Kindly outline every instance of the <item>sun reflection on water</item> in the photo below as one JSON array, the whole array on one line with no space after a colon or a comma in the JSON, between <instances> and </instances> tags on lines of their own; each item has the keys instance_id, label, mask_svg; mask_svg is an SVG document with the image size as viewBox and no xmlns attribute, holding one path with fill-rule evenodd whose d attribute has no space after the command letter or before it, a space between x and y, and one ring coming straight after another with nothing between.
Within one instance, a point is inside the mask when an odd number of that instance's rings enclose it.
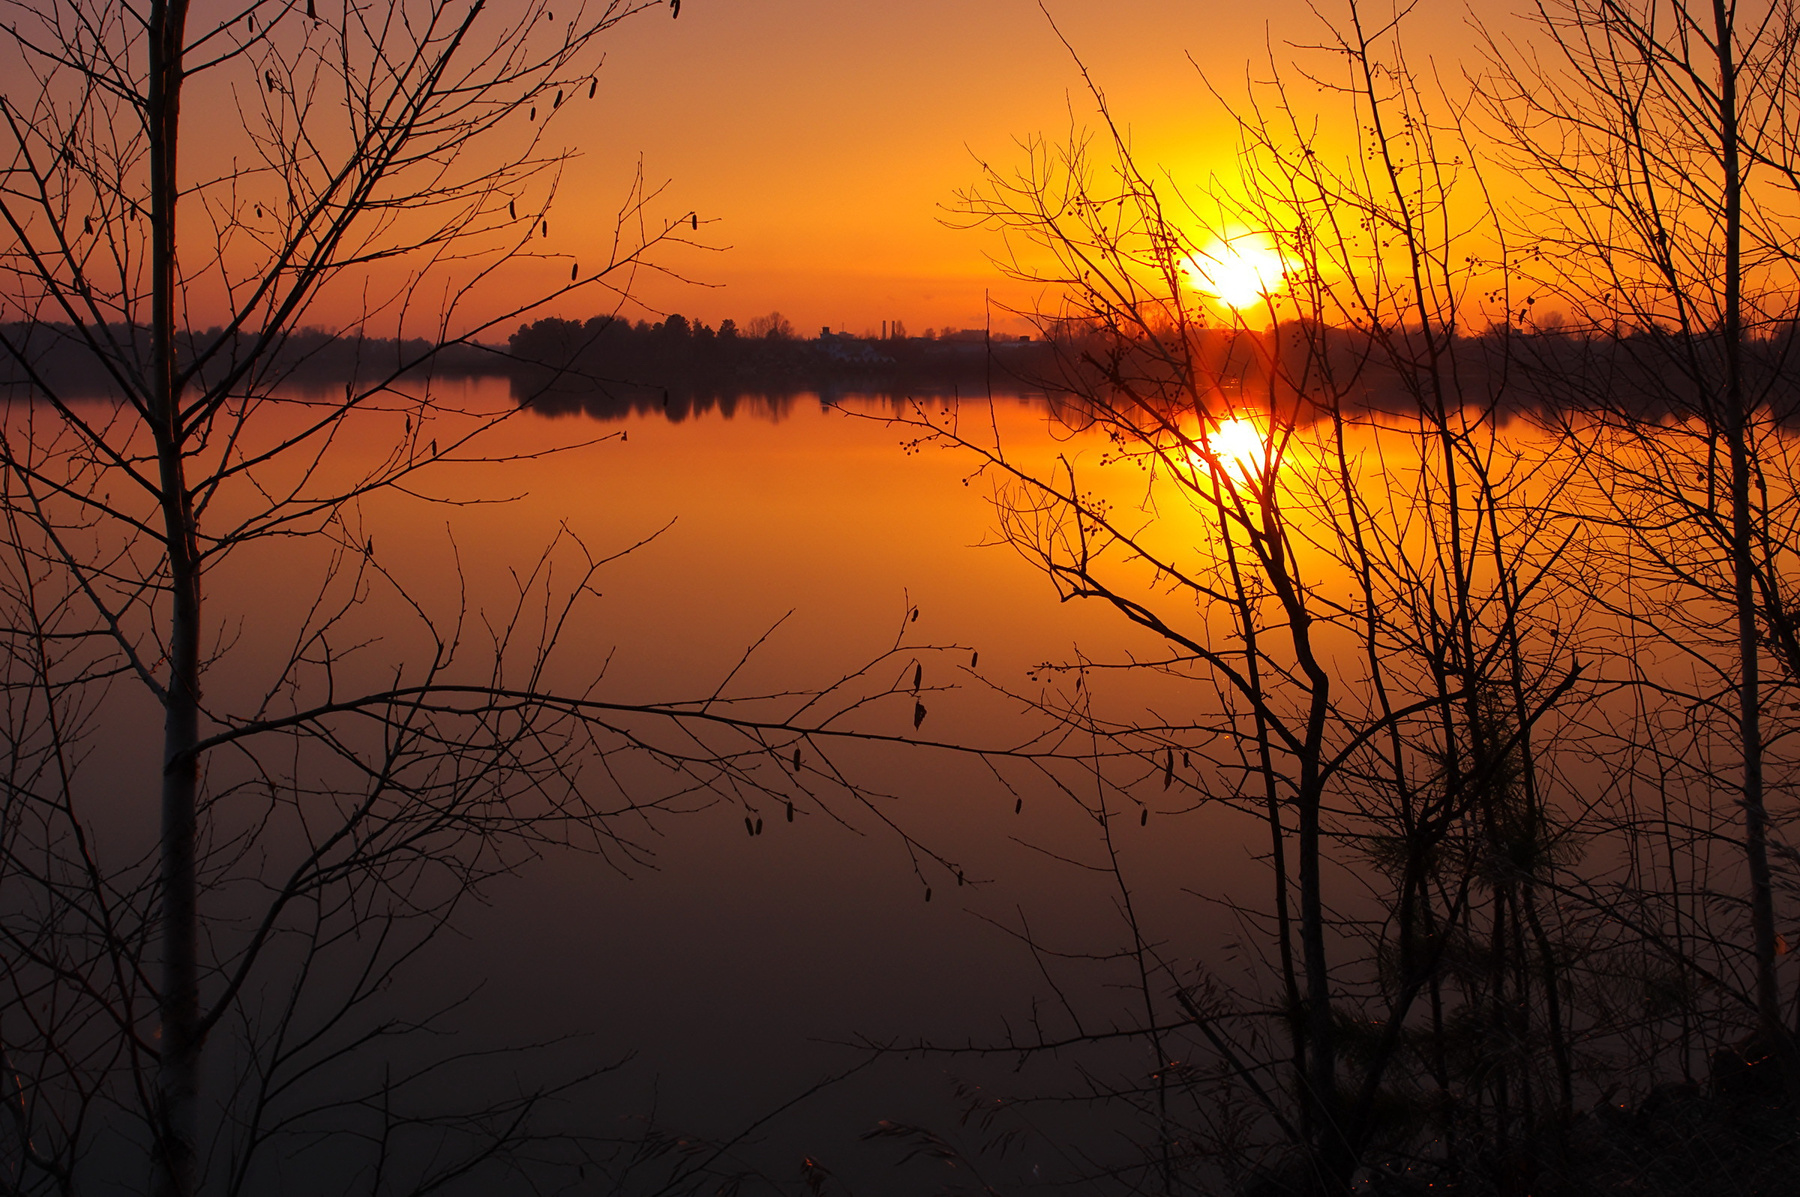
<instances>
[{"instance_id":1,"label":"sun reflection on water","mask_svg":"<svg viewBox=\"0 0 1800 1197\"><path fill-rule=\"evenodd\" d=\"M1195 446L1189 453L1194 466L1204 467L1211 463L1229 467L1246 476L1261 474L1265 470L1268 459L1268 445L1264 431L1251 418L1234 417L1212 423L1210 427L1203 426L1193 439Z\"/></svg>"}]
</instances>

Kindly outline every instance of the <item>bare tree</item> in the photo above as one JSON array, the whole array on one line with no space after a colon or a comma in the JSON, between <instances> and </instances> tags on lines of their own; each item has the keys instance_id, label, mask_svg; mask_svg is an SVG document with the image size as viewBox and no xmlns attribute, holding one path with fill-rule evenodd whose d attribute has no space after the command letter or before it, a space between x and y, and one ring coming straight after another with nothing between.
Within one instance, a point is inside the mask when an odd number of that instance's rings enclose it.
<instances>
[{"instance_id":1,"label":"bare tree","mask_svg":"<svg viewBox=\"0 0 1800 1197\"><path fill-rule=\"evenodd\" d=\"M1096 850L1079 863L1113 877L1124 942L1080 955L1135 993L1136 1010L1080 1011L1063 985L1067 1026L1043 1024L990 1050L1050 1054L1129 1041L1146 1054L1089 1097L1141 1110L1147 1128L1139 1161L1114 1165L1139 1186L1178 1192L1215 1167L1242 1175L1284 1142L1292 1191L1344 1191L1359 1168L1425 1163L1508 1181L1537 1142L1573 1114L1577 1034L1566 998L1570 948L1558 896L1581 811L1554 745L1590 693L1576 651L1585 620L1557 580L1585 566L1585 544L1560 511L1573 468L1546 444L1505 438L1509 337L1469 334L1508 307L1503 240L1455 102L1414 78L1393 20L1374 24L1353 4L1291 90L1283 72L1239 106L1240 170L1195 187L1152 175L1138 161L1095 87L1100 133L1026 145L1027 164L1015 173L990 170L963 210L1009 239L1004 261L1061 305L1034 315L1061 357L1062 418L1107 448L1039 463L1008 450L979 419L917 411L919 438L973 454L994 483L1002 534L1070 600L1094 601L1155 636L1165 654L1046 664L1066 684L1030 698L1094 748L1085 774L1065 776L1064 791L1094 819ZM1261 821L1272 889L1263 903L1223 894L1264 965L1243 992L1202 964L1175 928L1150 926L1132 893L1128 825L1226 809ZM1332 151L1311 110L1320 89L1359 132L1348 151ZM1118 677L1174 678L1153 713L1121 707ZM1021 932L1050 958L1046 936Z\"/></svg>"},{"instance_id":2,"label":"bare tree","mask_svg":"<svg viewBox=\"0 0 1800 1197\"><path fill-rule=\"evenodd\" d=\"M1722 1193L1767 1182L1771 1143L1791 1141L1792 1048L1791 979L1776 904L1793 851L1778 834L1793 784L1795 475L1794 51L1800 31L1789 6L1575 3L1543 8L1531 37L1489 41L1493 70L1458 93L1409 67L1395 18L1353 4L1304 59L1229 106L1240 128L1239 170L1196 187L1142 168L1095 87L1100 135L1026 144L1023 170L988 171L964 210L1009 239L1002 261L1061 304L1035 315L1061 360L1059 417L1107 447L1031 461L966 414L915 413L917 436L973 455L994 483L1003 534L1070 599L1095 600L1161 640L1167 654L1046 664L1069 684L1026 697L1094 748L1086 771L1062 782L1095 822L1095 851L1076 862L1112 880L1122 942L1080 950L1026 924L1017 931L1057 975L1058 1014L978 1051L1039 1056L1082 1052L1082 1099L1134 1110L1144 1127L1136 1158L1084 1160L1092 1173L1171 1192L1220 1172L1282 1192L1345 1192L1355 1175L1522 1195L1554 1176L1584 1192L1620 1183ZM1227 808L1263 821L1272 889L1264 902L1221 894L1258 966L1235 988L1170 925L1155 926L1131 870L1128 824ZM1078 996L1077 966L1134 993L1135 1011ZM1160 674L1154 712L1122 706L1120 678ZM1487 186L1497 174L1526 181L1526 200L1502 210ZM1580 1113L1637 1106L1635 1129Z\"/></svg>"},{"instance_id":3,"label":"bare tree","mask_svg":"<svg viewBox=\"0 0 1800 1197\"><path fill-rule=\"evenodd\" d=\"M1578 434L1605 447L1590 459L1619 563L1640 581L1612 603L1640 644L1653 645L1637 663L1673 657L1692 679L1667 697L1690 711L1676 737L1651 747L1654 718L1639 721L1651 767L1698 796L1675 834L1686 862L1666 882L1692 912L1696 951L1725 972L1748 967L1762 1049L1775 1054L1791 1088L1800 1084L1800 1067L1783 995L1771 830L1793 784L1787 692L1792 683L1790 600L1796 566L1795 477L1787 431L1794 415L1793 325L1800 288L1791 246L1797 130L1791 109L1800 25L1787 4L1577 3L1547 6L1521 44L1490 38L1492 69L1480 85L1489 115L1532 197L1518 214L1531 296L1568 313L1567 337L1537 340L1536 387L1552 401L1602 414ZM1743 874L1732 881L1702 862L1735 820ZM1723 910L1706 895L1742 885L1743 907ZM1669 669L1656 664L1652 685L1672 685ZM1733 933L1742 913L1749 935Z\"/></svg>"},{"instance_id":4,"label":"bare tree","mask_svg":"<svg viewBox=\"0 0 1800 1197\"><path fill-rule=\"evenodd\" d=\"M8 2L3 45L0 348L15 378L0 437L4 492L4 789L0 807L0 1074L5 1077L4 1192L74 1192L102 1172L175 1195L256 1190L288 1152L340 1131L365 1149L343 1161L344 1179L382 1192L440 1189L530 1145L543 1090L433 1113L428 1101L457 1063L383 1047L433 1019L388 992L401 971L484 883L552 845L585 848L627 866L643 852L630 828L720 800L742 804L747 832L851 788L825 751L833 735L870 733L867 703L894 694L899 728L918 705L915 653L813 693L745 694L727 677L691 702L621 702L600 689L604 665L559 662L554 650L612 558L565 533L522 569L509 598L472 600L459 567L440 580L403 576L376 545L368 503L431 500L435 468L516 458L488 440L516 409L472 406L444 388L439 365L530 305L475 307L482 283L524 278L533 304L575 291L616 298L655 251L692 238L699 216L668 217L642 182L626 197L607 259L582 263L548 249L562 162L547 129L567 106L596 100L603 35L648 4L413 0L377 5L255 0L239 5ZM320 581L279 636L250 610L208 606L210 585L281 561L310 560ZM156 831L145 836L133 779L111 740L153 710L161 717ZM304 330L348 310L329 337ZM914 867L953 867L917 849ZM290 386L329 368L330 385Z\"/></svg>"}]
</instances>

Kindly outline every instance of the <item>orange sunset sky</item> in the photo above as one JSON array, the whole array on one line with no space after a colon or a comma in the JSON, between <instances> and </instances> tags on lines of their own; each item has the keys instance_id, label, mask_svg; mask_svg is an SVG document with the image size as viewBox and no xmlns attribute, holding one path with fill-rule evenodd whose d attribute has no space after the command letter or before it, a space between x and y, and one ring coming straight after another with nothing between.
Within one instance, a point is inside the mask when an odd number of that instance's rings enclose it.
<instances>
[{"instance_id":1,"label":"orange sunset sky","mask_svg":"<svg viewBox=\"0 0 1800 1197\"><path fill-rule=\"evenodd\" d=\"M825 326L859 332L899 318L915 333L927 327L975 327L984 321L984 295L1028 306L1032 297L1005 282L984 255L998 247L992 235L944 227L956 191L978 180L978 159L1006 168L1023 160L1014 138L1067 135L1071 117L1091 125L1093 110L1075 66L1035 0L684 0L678 20L662 7L642 13L610 33L598 98L559 112L554 139L579 151L559 194L554 251L597 258L611 232L610 216L640 155L650 182L669 181L664 207L671 216L694 209L709 223L702 231L722 252L678 251L663 260L703 286L641 277L635 289L652 308L715 322L780 310L808 335ZM1298 0L1236 4L1183 0L1047 0L1048 12L1084 59L1144 159L1188 180L1232 169L1234 138L1230 124L1200 79L1201 70L1228 96L1242 95L1248 71L1265 76L1270 49L1284 63L1320 35L1318 19ZM1457 72L1473 39L1460 2L1429 0L1407 22L1414 66ZM591 315L603 299L565 299L546 311L573 317ZM1022 329L1018 320L995 313L996 328Z\"/></svg>"}]
</instances>

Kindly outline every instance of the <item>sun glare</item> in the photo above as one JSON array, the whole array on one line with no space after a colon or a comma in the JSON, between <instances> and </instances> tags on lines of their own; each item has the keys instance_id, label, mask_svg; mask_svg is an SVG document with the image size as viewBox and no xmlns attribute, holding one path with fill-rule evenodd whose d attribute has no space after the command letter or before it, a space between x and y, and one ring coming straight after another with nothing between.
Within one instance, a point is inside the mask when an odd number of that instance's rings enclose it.
<instances>
[{"instance_id":1,"label":"sun glare","mask_svg":"<svg viewBox=\"0 0 1800 1197\"><path fill-rule=\"evenodd\" d=\"M1281 290L1284 270L1281 256L1271 237L1262 233L1249 233L1226 239L1217 239L1204 251L1186 259L1182 265L1196 290L1213 297L1234 311L1252 307Z\"/></svg>"},{"instance_id":2,"label":"sun glare","mask_svg":"<svg viewBox=\"0 0 1800 1197\"><path fill-rule=\"evenodd\" d=\"M1257 473L1262 470L1267 457L1267 448L1262 430L1250 419L1232 418L1220 422L1203 437L1201 448L1221 463L1231 463L1248 473Z\"/></svg>"}]
</instances>

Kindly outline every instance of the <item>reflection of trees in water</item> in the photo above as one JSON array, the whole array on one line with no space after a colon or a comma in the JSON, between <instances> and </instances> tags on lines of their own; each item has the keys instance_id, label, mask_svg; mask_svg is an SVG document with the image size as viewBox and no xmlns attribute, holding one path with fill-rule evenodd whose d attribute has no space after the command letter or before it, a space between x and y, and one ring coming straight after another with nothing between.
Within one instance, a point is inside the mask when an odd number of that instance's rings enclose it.
<instances>
[{"instance_id":1,"label":"reflection of trees in water","mask_svg":"<svg viewBox=\"0 0 1800 1197\"><path fill-rule=\"evenodd\" d=\"M578 389L548 388L534 393L526 390L522 380L515 376L512 385L513 400L540 413L557 416L579 416L606 421L660 414L673 422L716 413L726 418L740 417L780 421L798 406L854 406L857 410L901 414L914 399L955 400L954 394L937 394L927 391L897 392L848 388L826 392L794 391L772 393L752 391L699 391L670 388L589 386Z\"/></svg>"},{"instance_id":2,"label":"reflection of trees in water","mask_svg":"<svg viewBox=\"0 0 1800 1197\"><path fill-rule=\"evenodd\" d=\"M601 315L582 322L549 317L521 327L510 336L505 353L515 380L514 397L599 395L597 414L642 410L630 405L643 390L660 402L663 390L704 396L871 393L983 393L991 387L1013 390L1034 375L1050 357L1046 346L1014 337L858 337L824 331L814 338L798 338L785 322L766 317L759 336L740 335L729 320L717 330L675 314L654 324Z\"/></svg>"}]
</instances>

